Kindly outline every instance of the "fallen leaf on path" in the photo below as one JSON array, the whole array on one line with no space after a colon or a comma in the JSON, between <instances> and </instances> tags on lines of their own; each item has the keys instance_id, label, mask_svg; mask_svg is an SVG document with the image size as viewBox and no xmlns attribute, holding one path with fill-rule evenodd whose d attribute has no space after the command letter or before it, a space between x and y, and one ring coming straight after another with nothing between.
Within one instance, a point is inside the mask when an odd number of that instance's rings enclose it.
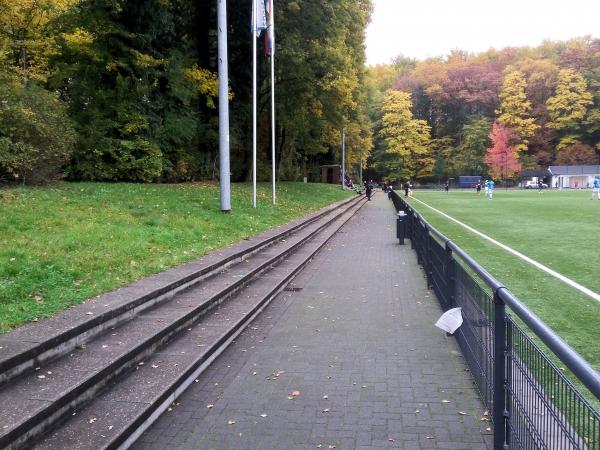
<instances>
[{"instance_id":1,"label":"fallen leaf on path","mask_svg":"<svg viewBox=\"0 0 600 450\"><path fill-rule=\"evenodd\" d=\"M89 419L88 422L88 423L92 424L93 423L98 419L94 417L93 417Z\"/></svg>"},{"instance_id":2,"label":"fallen leaf on path","mask_svg":"<svg viewBox=\"0 0 600 450\"><path fill-rule=\"evenodd\" d=\"M465 416L468 415L467 413L462 411L458 411L458 414L461 415Z\"/></svg>"},{"instance_id":3,"label":"fallen leaf on path","mask_svg":"<svg viewBox=\"0 0 600 450\"><path fill-rule=\"evenodd\" d=\"M228 425L232 425L236 424L236 421L234 420L230 420L232 419L228 420Z\"/></svg>"},{"instance_id":4,"label":"fallen leaf on path","mask_svg":"<svg viewBox=\"0 0 600 450\"><path fill-rule=\"evenodd\" d=\"M324 413L328 413L330 412L330 408L326 408L321 411Z\"/></svg>"},{"instance_id":5,"label":"fallen leaf on path","mask_svg":"<svg viewBox=\"0 0 600 450\"><path fill-rule=\"evenodd\" d=\"M209 404L205 407L207 407L207 409L211 409L215 406L213 404Z\"/></svg>"},{"instance_id":6,"label":"fallen leaf on path","mask_svg":"<svg viewBox=\"0 0 600 450\"><path fill-rule=\"evenodd\" d=\"M440 402L445 403L450 403L450 401L449 400L445 400L445 399Z\"/></svg>"},{"instance_id":7,"label":"fallen leaf on path","mask_svg":"<svg viewBox=\"0 0 600 450\"><path fill-rule=\"evenodd\" d=\"M300 395L300 391L296 390L292 391L291 395L294 397L298 397Z\"/></svg>"}]
</instances>

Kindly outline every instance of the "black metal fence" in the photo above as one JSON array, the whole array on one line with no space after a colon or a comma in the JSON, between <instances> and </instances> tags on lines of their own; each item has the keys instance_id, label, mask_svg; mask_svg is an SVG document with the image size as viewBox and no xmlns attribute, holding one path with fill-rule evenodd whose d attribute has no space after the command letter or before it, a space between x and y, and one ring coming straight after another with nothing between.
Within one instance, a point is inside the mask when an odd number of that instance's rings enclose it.
<instances>
[{"instance_id":1,"label":"black metal fence","mask_svg":"<svg viewBox=\"0 0 600 450\"><path fill-rule=\"evenodd\" d=\"M406 234L426 274L428 284L434 291L444 310L456 307L462 307L463 323L455 334L483 401L490 412L494 428L494 449L503 449L590 449L600 450L600 414L591 403L600 400L600 374L530 311L512 294L466 253L431 226L395 192L391 196L397 211L406 212Z\"/></svg>"}]
</instances>

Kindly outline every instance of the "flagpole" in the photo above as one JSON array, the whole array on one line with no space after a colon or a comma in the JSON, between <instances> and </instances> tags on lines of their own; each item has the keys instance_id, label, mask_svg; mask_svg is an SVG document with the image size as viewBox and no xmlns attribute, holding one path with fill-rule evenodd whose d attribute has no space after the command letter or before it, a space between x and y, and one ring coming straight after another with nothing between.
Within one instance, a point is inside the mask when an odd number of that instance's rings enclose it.
<instances>
[{"instance_id":1,"label":"flagpole","mask_svg":"<svg viewBox=\"0 0 600 450\"><path fill-rule=\"evenodd\" d=\"M218 61L219 83L219 143L220 165L220 203L221 211L226 213L231 211L230 173L229 136L229 115L228 82L227 29L226 6L226 0L218 0L217 10L218 16Z\"/></svg>"},{"instance_id":2,"label":"flagpole","mask_svg":"<svg viewBox=\"0 0 600 450\"><path fill-rule=\"evenodd\" d=\"M252 0L252 12L253 16L252 27L253 51L253 207L257 208L257 130L257 27L258 19L257 14L256 1Z\"/></svg>"},{"instance_id":3,"label":"flagpole","mask_svg":"<svg viewBox=\"0 0 600 450\"><path fill-rule=\"evenodd\" d=\"M271 137L272 145L272 194L273 204L276 204L276 148L275 138L276 134L275 107L275 32L274 19L275 15L274 10L274 1L270 0L271 11L270 12L270 30L271 58L271 119L272 123L271 125L272 139Z\"/></svg>"}]
</instances>

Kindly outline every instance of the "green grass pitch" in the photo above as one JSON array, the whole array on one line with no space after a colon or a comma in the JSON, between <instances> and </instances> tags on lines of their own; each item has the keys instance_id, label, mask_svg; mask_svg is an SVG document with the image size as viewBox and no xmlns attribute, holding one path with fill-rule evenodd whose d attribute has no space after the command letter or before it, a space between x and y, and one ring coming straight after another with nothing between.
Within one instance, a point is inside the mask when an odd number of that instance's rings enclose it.
<instances>
[{"instance_id":1,"label":"green grass pitch","mask_svg":"<svg viewBox=\"0 0 600 450\"><path fill-rule=\"evenodd\" d=\"M415 191L414 197L556 271L595 292L600 294L600 201L591 199L591 190L560 191L544 190L541 194L536 190L512 190L496 189L493 200L486 199L483 192L478 196L474 190L452 190L448 193L437 191ZM427 221L468 253L509 289L535 313L593 365L596 369L600 369L600 303L437 213L412 199L410 203Z\"/></svg>"}]
</instances>

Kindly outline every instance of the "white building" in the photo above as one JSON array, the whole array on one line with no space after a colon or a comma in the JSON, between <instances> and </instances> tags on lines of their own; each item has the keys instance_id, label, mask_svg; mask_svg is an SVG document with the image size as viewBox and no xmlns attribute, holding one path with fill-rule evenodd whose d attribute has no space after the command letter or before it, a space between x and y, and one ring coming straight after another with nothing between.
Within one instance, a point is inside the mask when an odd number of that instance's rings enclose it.
<instances>
[{"instance_id":1,"label":"white building","mask_svg":"<svg viewBox=\"0 0 600 450\"><path fill-rule=\"evenodd\" d=\"M591 188L594 178L596 177L600 178L600 165L575 165L571 166L550 166L549 171L551 175L551 187L556 188L571 188L575 189L580 188Z\"/></svg>"}]
</instances>

